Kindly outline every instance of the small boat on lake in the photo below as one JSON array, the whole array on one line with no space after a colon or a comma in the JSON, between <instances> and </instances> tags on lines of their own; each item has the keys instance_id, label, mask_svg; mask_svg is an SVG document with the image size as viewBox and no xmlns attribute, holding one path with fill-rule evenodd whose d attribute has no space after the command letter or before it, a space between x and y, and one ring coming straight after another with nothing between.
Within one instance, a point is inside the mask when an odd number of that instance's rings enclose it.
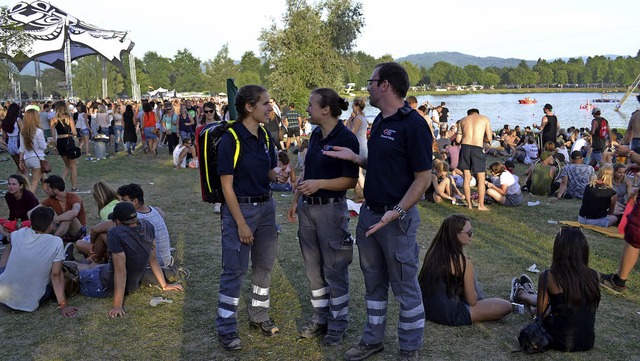
<instances>
[{"instance_id":1,"label":"small boat on lake","mask_svg":"<svg viewBox=\"0 0 640 361\"><path fill-rule=\"evenodd\" d=\"M534 98L526 97L524 99L520 99L518 100L519 104L536 104L537 102L538 101Z\"/></svg>"},{"instance_id":2,"label":"small boat on lake","mask_svg":"<svg viewBox=\"0 0 640 361\"><path fill-rule=\"evenodd\" d=\"M615 98L610 98L605 94L607 93L603 93L602 96L602 98L593 99L592 102L597 103L615 103L620 102L620 100Z\"/></svg>"},{"instance_id":3,"label":"small boat on lake","mask_svg":"<svg viewBox=\"0 0 640 361\"><path fill-rule=\"evenodd\" d=\"M586 103L587 104L581 104L579 109L590 110L596 107L595 105L590 103L588 99Z\"/></svg>"}]
</instances>

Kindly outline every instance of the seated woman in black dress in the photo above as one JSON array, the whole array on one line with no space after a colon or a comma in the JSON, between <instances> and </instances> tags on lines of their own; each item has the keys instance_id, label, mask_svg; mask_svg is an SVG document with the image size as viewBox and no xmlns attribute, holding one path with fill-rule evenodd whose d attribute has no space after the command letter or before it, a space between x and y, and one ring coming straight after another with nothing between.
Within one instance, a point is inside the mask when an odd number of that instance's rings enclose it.
<instances>
[{"instance_id":1,"label":"seated woman in black dress","mask_svg":"<svg viewBox=\"0 0 640 361\"><path fill-rule=\"evenodd\" d=\"M541 273L538 282L539 291L537 295L526 291L524 287L516 282L512 282L514 301L537 307L537 317L543 317L542 325L552 338L551 348L556 350L570 352L590 350L594 346L595 336L595 316L600 300L600 294L598 274L595 270L589 268L589 247L586 238L580 229L576 227L568 227L561 230L556 236L554 244L551 268Z\"/></svg>"},{"instance_id":2,"label":"seated woman in black dress","mask_svg":"<svg viewBox=\"0 0 640 361\"><path fill-rule=\"evenodd\" d=\"M473 322L500 320L512 311L512 306L510 302L502 299L494 298L485 298L480 286L475 280L475 274L473 262L464 254L463 247L470 245L473 235L473 231L468 218L461 215L452 215L444 220L432 242L428 250L418 279L421 287L424 307L426 311L426 319L441 324L454 326L469 325Z\"/></svg>"}]
</instances>

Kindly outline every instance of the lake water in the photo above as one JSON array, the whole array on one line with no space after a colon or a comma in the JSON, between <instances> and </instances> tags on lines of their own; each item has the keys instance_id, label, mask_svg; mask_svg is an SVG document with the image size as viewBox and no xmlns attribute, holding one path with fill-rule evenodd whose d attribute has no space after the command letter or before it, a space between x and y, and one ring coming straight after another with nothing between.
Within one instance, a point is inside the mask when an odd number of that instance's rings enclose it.
<instances>
[{"instance_id":1,"label":"lake water","mask_svg":"<svg viewBox=\"0 0 640 361\"><path fill-rule=\"evenodd\" d=\"M542 109L545 103L550 103L553 107L554 113L558 118L561 128L566 128L571 126L582 127L589 127L593 118L590 110L580 109L580 105L597 98L602 98L602 93L532 93L528 94L484 94L421 96L417 97L420 105L426 100L436 107L444 100L449 111L449 122L456 121L467 115L466 111L471 108L478 108L481 114L490 118L492 129L496 130L502 128L504 124L509 124L512 128L516 125L523 127L534 123L539 124L544 114ZM632 112L639 108L635 94L631 94L621 108L619 112L614 110L618 103L599 103L595 104L602 110L602 116L606 118L614 128L626 128ZM367 105L365 113L371 123L379 112L376 108ZM528 96L537 100L537 104L519 104L518 100ZM607 98L621 99L624 93L606 93Z\"/></svg>"}]
</instances>

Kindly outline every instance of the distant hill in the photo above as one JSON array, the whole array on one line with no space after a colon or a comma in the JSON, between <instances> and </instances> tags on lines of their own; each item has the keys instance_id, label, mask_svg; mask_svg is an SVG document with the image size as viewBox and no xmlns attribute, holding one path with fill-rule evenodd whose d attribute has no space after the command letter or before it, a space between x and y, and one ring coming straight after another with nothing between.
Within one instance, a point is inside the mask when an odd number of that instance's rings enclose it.
<instances>
[{"instance_id":1,"label":"distant hill","mask_svg":"<svg viewBox=\"0 0 640 361\"><path fill-rule=\"evenodd\" d=\"M479 57L456 52L426 52L421 54L413 54L397 59L397 61L408 61L421 67L423 66L428 69L432 67L435 62L443 61L461 67L468 65L476 65L483 69L490 67L504 68L505 67L516 67L523 59L510 58L488 57ZM531 69L537 62L537 60L525 60ZM603 56L614 59L619 56L608 54ZM562 60L566 62L570 57L563 57ZM553 62L556 58L552 59L545 59L549 62ZM576 56L582 57L585 62L588 56Z\"/></svg>"},{"instance_id":2,"label":"distant hill","mask_svg":"<svg viewBox=\"0 0 640 361\"><path fill-rule=\"evenodd\" d=\"M499 68L508 67L515 67L520 63L522 59L510 58L486 57L479 57L456 52L428 52L420 54L413 54L397 59L397 61L407 61L416 64L420 67L431 68L436 62L443 61L456 66L463 67L467 65L476 65L483 69L489 67L495 67ZM535 65L538 60L527 60L527 64L531 67Z\"/></svg>"}]
</instances>

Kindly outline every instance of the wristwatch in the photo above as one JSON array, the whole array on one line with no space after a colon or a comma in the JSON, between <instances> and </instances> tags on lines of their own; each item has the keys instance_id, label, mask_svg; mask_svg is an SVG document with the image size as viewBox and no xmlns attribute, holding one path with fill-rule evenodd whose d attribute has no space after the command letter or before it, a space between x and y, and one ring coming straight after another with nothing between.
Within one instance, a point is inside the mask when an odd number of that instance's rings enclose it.
<instances>
[{"instance_id":1,"label":"wristwatch","mask_svg":"<svg viewBox=\"0 0 640 361\"><path fill-rule=\"evenodd\" d=\"M402 209L399 205L396 205L392 208L399 213L399 219L404 219L406 215L406 211Z\"/></svg>"}]
</instances>

